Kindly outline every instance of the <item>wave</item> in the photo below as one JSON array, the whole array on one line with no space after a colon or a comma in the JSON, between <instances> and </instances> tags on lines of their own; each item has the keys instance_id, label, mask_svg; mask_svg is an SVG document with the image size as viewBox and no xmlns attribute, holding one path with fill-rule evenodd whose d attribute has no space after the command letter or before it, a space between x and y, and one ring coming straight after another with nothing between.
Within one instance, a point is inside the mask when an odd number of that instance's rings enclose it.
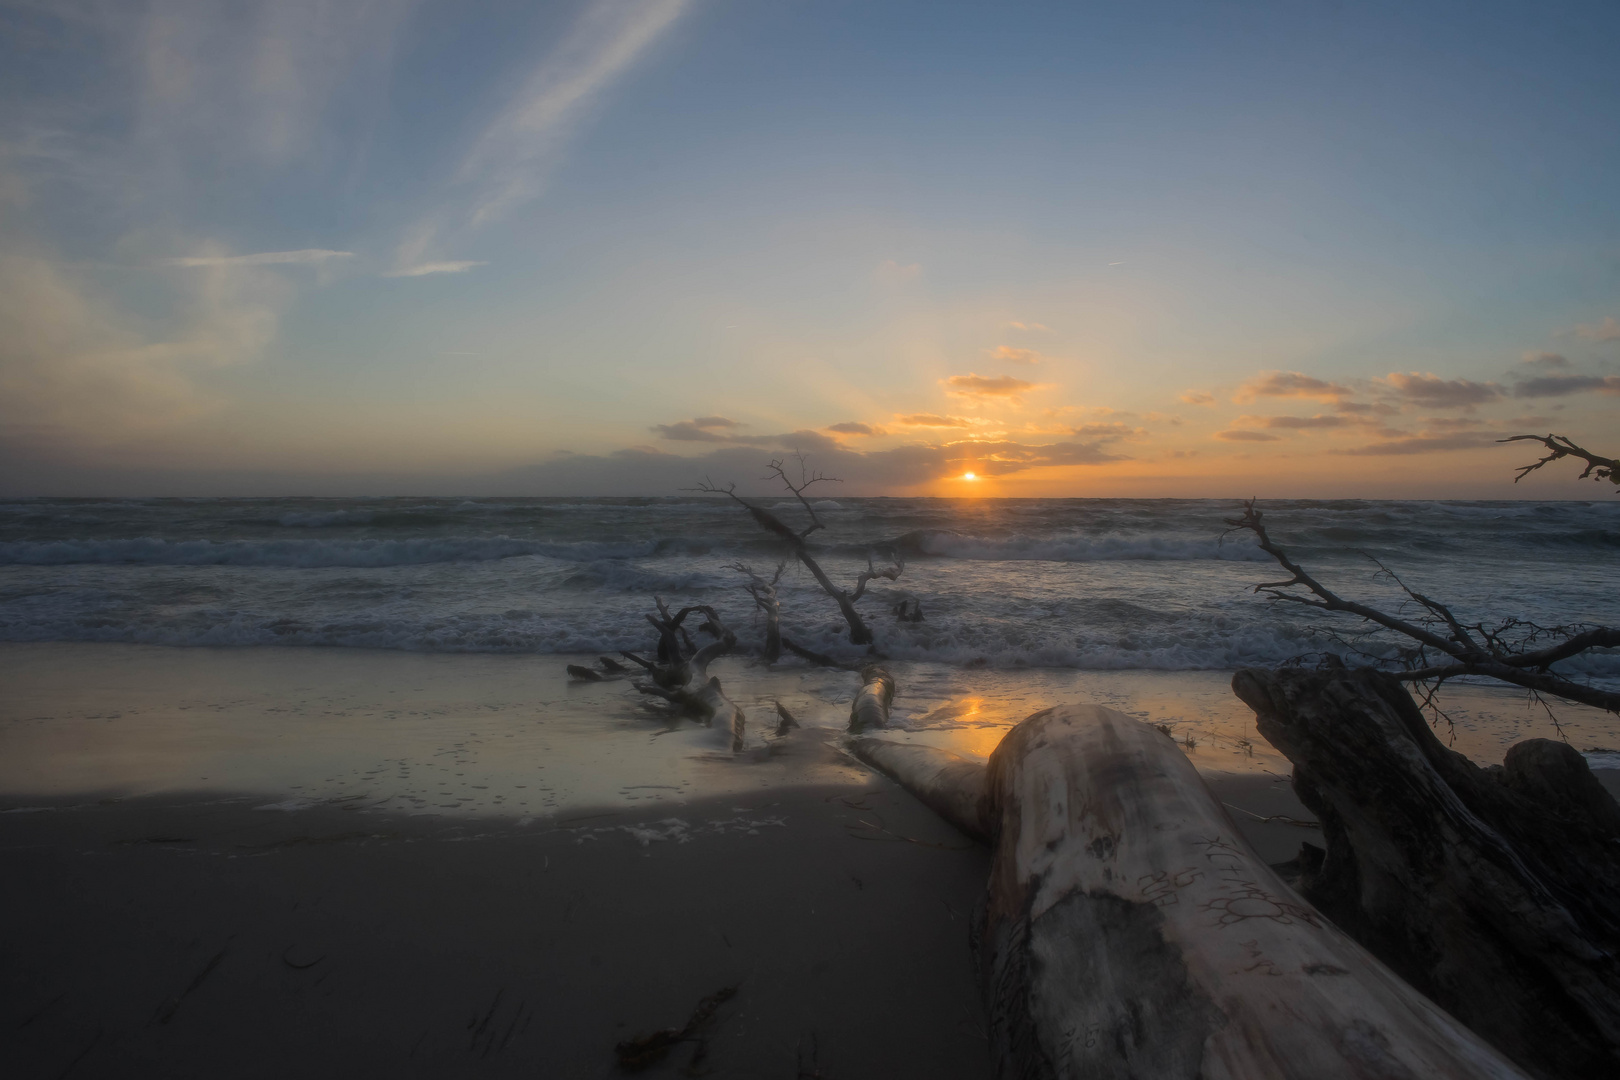
<instances>
[{"instance_id":1,"label":"wave","mask_svg":"<svg viewBox=\"0 0 1620 1080\"><path fill-rule=\"evenodd\" d=\"M0 565L77 565L220 566L310 568L333 567L371 568L456 562L480 562L526 556L539 556L573 562L637 558L673 554L704 554L710 549L707 543L682 537L619 542L564 542L502 537L486 538L421 538L322 540L170 540L155 538L0 542Z\"/></svg>"},{"instance_id":2,"label":"wave","mask_svg":"<svg viewBox=\"0 0 1620 1080\"><path fill-rule=\"evenodd\" d=\"M1224 541L1218 537L1200 538L1160 535L1107 535L1093 538L1083 537L1039 538L1016 536L998 539L983 538L941 530L917 530L897 538L893 544L909 554L981 561L1041 561L1078 562L1136 560L1165 561L1210 560L1249 562L1266 562L1271 560L1249 537Z\"/></svg>"},{"instance_id":3,"label":"wave","mask_svg":"<svg viewBox=\"0 0 1620 1080\"><path fill-rule=\"evenodd\" d=\"M482 653L568 655L644 650L652 644L640 614L594 609L566 614L520 610L414 617L382 614L322 620L216 608L168 620L153 618L119 619L100 614L0 618L0 641L67 641L181 646L287 646L364 648L432 653ZM1259 622L1236 626L1211 623L1113 635L1052 634L1035 625L1000 622L987 627L981 624L897 629L887 633L883 651L890 659L1005 670L1025 668L1193 671L1276 665L1323 650L1324 642L1296 624ZM1557 665L1565 676L1613 685L1620 680L1620 651L1599 651ZM808 647L855 663L866 653L833 631L808 632L800 628L792 635ZM733 626L747 636L746 626Z\"/></svg>"}]
</instances>

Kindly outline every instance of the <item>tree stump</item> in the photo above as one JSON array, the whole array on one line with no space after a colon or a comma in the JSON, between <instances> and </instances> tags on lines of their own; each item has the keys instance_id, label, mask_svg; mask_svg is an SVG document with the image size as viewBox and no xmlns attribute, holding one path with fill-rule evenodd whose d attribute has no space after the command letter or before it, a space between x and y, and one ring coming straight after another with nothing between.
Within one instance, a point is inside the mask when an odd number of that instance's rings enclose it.
<instances>
[{"instance_id":1,"label":"tree stump","mask_svg":"<svg viewBox=\"0 0 1620 1080\"><path fill-rule=\"evenodd\" d=\"M1233 690L1256 711L1260 733L1294 763L1294 790L1321 820L1326 850L1305 846L1298 887L1303 896L1400 974L1536 1077L1609 1079L1620 1075L1620 810L1592 774L1580 754L1562 743L1534 739L1511 748L1504 765L1484 770L1441 744L1404 688L1390 676L1367 669L1314 671L1245 669L1235 674Z\"/></svg>"}]
</instances>

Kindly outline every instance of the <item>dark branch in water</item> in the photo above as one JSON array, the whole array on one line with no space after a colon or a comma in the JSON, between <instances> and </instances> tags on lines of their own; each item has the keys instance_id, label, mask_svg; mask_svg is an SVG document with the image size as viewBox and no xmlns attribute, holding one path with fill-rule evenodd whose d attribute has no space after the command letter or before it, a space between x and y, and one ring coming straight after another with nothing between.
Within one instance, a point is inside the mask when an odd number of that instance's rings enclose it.
<instances>
[{"instance_id":1,"label":"dark branch in water","mask_svg":"<svg viewBox=\"0 0 1620 1080\"><path fill-rule=\"evenodd\" d=\"M760 527L781 539L797 559L811 574L825 593L836 603L849 628L851 643L859 645L872 645L875 637L853 604L864 594L867 583L877 576L895 581L904 570L903 554L899 555L895 566L879 571L868 559L868 570L858 576L853 594L835 585L809 550L806 538L824 526L803 491L817 483L840 482L837 478L810 471L802 454L796 454L799 478L797 484L788 476L783 459L772 460L769 465L770 475L780 480L809 515L810 524L802 530L795 530L770 511L746 500L736 493L736 484L717 485L707 477L692 490L702 493L724 495L745 509ZM765 607L756 588L764 582L739 563L736 567L752 578L748 587L758 605ZM774 586L780 575L770 583L774 603Z\"/></svg>"},{"instance_id":2,"label":"dark branch in water","mask_svg":"<svg viewBox=\"0 0 1620 1080\"><path fill-rule=\"evenodd\" d=\"M1482 623L1465 624L1443 603L1407 587L1391 570L1378 563L1380 573L1394 581L1426 614L1416 622L1341 597L1315 579L1270 538L1254 500L1247 501L1242 516L1226 521L1233 531L1253 531L1261 549L1269 554L1291 575L1288 579L1258 584L1253 588L1277 601L1295 603L1327 611L1349 613L1410 639L1418 648L1402 652L1398 660L1402 668L1395 676L1403 681L1444 680L1461 675L1484 676L1540 693L1620 713L1620 693L1598 689L1566 678L1550 670L1552 664L1594 649L1620 647L1620 629L1605 627L1541 627L1523 620L1509 619L1491 628ZM1555 634L1563 639L1540 649L1526 647ZM1302 587L1308 595L1286 591Z\"/></svg>"},{"instance_id":3,"label":"dark branch in water","mask_svg":"<svg viewBox=\"0 0 1620 1080\"><path fill-rule=\"evenodd\" d=\"M787 564L785 560L778 564L772 577L767 581L761 577L747 564L740 561L730 564L726 567L742 574L748 579L744 586L765 618L765 637L763 659L767 665L774 664L780 657L782 646L780 627L780 605L777 588Z\"/></svg>"}]
</instances>

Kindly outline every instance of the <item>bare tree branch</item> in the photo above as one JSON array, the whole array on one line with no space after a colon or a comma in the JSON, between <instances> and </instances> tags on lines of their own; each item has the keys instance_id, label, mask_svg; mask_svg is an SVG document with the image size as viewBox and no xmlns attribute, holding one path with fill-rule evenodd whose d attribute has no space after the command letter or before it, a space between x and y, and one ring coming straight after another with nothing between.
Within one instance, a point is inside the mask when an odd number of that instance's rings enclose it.
<instances>
[{"instance_id":1,"label":"bare tree branch","mask_svg":"<svg viewBox=\"0 0 1620 1080\"><path fill-rule=\"evenodd\" d=\"M1596 481L1607 480L1620 487L1620 460L1601 456L1586 450L1562 435L1548 434L1547 436L1529 435L1517 435L1497 441L1501 443L1520 441L1537 441L1549 450L1548 455L1533 463L1519 468L1515 483L1544 466L1565 457L1574 457L1586 461L1586 468L1579 474L1579 479L1585 479L1591 474Z\"/></svg>"},{"instance_id":2,"label":"bare tree branch","mask_svg":"<svg viewBox=\"0 0 1620 1080\"><path fill-rule=\"evenodd\" d=\"M757 608L764 614L766 622L765 631L764 660L767 665L774 664L780 657L782 642L780 628L780 606L777 587L787 564L785 560L779 562L769 582L762 578L747 564L740 561L727 565L728 569L734 570L746 576L744 587L753 599Z\"/></svg>"},{"instance_id":3,"label":"bare tree branch","mask_svg":"<svg viewBox=\"0 0 1620 1080\"><path fill-rule=\"evenodd\" d=\"M704 493L725 495L743 507L762 528L783 540L795 556L812 575L825 593L835 602L849 627L851 643L859 645L870 645L876 639L853 604L862 592L858 589L853 596L833 583L809 550L805 538L823 526L802 491L814 483L838 479L808 472L802 455L798 455L801 477L797 486L788 478L782 460L773 460L770 465L771 473L783 482L810 514L812 525L801 531L795 531L770 511L747 501L735 492L736 484L716 485L707 477L692 490Z\"/></svg>"},{"instance_id":4,"label":"bare tree branch","mask_svg":"<svg viewBox=\"0 0 1620 1080\"><path fill-rule=\"evenodd\" d=\"M1551 664L1594 648L1613 647L1620 642L1620 631L1604 627L1589 628L1549 647L1531 652L1511 653L1501 633L1510 623L1487 634L1480 625L1472 628L1487 640L1482 646L1446 606L1406 587L1394 574L1381 567L1402 589L1450 632L1443 636L1426 626L1341 597L1315 579L1270 538L1254 500L1248 500L1241 517L1226 521L1233 531L1252 531L1261 549L1272 556L1291 576L1288 580L1258 584L1253 589L1276 599L1329 611L1350 613L1418 643L1419 650L1407 658L1410 670L1396 677L1409 681L1421 679L1445 679L1461 675L1484 676L1540 693L1620 713L1620 693L1598 689L1566 678L1549 670ZM1429 662L1425 649L1445 655L1452 663L1437 665ZM1302 586L1310 596L1283 591Z\"/></svg>"},{"instance_id":5,"label":"bare tree branch","mask_svg":"<svg viewBox=\"0 0 1620 1080\"><path fill-rule=\"evenodd\" d=\"M895 564L891 567L879 571L874 567L872 557L868 556L868 569L858 575L856 587L851 597L851 601L858 601L864 594L867 583L874 578L881 578L891 581L897 580L905 569L905 559L903 549L896 549Z\"/></svg>"},{"instance_id":6,"label":"bare tree branch","mask_svg":"<svg viewBox=\"0 0 1620 1080\"><path fill-rule=\"evenodd\" d=\"M830 477L820 473L810 473L803 452L795 451L794 455L799 467L800 482L797 486L790 480L785 470L783 460L774 458L767 467L792 493L804 508L811 519L811 524L796 535L802 540L814 532L825 527L817 515L813 506L802 493L809 487L820 482L842 482L840 478Z\"/></svg>"}]
</instances>

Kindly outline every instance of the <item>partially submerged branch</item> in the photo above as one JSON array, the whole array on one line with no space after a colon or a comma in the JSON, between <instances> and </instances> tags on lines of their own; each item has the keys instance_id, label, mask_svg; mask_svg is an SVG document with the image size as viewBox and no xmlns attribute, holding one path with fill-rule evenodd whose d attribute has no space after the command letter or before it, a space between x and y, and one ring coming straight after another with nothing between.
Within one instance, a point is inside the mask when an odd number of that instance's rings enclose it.
<instances>
[{"instance_id":1,"label":"partially submerged branch","mask_svg":"<svg viewBox=\"0 0 1620 1080\"><path fill-rule=\"evenodd\" d=\"M1294 603L1327 611L1349 613L1417 642L1397 677L1407 681L1450 678L1462 675L1485 676L1529 690L1620 713L1620 694L1576 682L1551 670L1552 664L1597 648L1620 648L1620 628L1590 627L1568 633L1564 639L1534 651L1524 647L1554 631L1519 620L1510 620L1490 629L1481 624L1465 624L1444 604L1409 588L1379 563L1381 572L1388 575L1427 615L1419 622L1393 616L1370 606L1342 598L1313 577L1270 538L1255 500L1247 501L1241 517L1227 520L1232 529L1254 532L1260 549L1268 553L1291 575L1287 580L1257 584L1253 589L1281 602ZM1509 631L1527 629L1517 642L1509 640ZM1286 591L1301 587L1307 595Z\"/></svg>"},{"instance_id":2,"label":"partially submerged branch","mask_svg":"<svg viewBox=\"0 0 1620 1080\"><path fill-rule=\"evenodd\" d=\"M769 510L751 503L737 494L735 484L718 485L706 478L692 490L708 494L724 495L745 509L760 527L783 541L794 556L811 574L825 593L835 602L849 627L850 641L858 645L871 645L875 638L854 605L864 593L867 583L874 578L898 579L905 566L902 553L894 567L879 571L868 559L868 571L858 576L856 589L852 593L836 586L809 550L806 538L824 526L804 491L816 483L838 482L837 478L809 471L803 457L798 455L800 481L796 485L789 476L781 459L770 461L770 474L782 482L808 514L811 523L802 530L795 530Z\"/></svg>"},{"instance_id":3,"label":"partially submerged branch","mask_svg":"<svg viewBox=\"0 0 1620 1080\"><path fill-rule=\"evenodd\" d=\"M780 657L783 644L780 629L780 605L777 588L786 566L786 560L779 562L773 575L768 581L759 576L749 565L740 561L727 566L747 577L744 587L754 601L757 609L763 613L765 620L763 659L767 665L774 664Z\"/></svg>"},{"instance_id":4,"label":"partially submerged branch","mask_svg":"<svg viewBox=\"0 0 1620 1080\"><path fill-rule=\"evenodd\" d=\"M654 597L659 614L646 617L659 633L658 663L652 662L630 653L622 654L647 670L652 682L633 682L633 686L640 693L666 702L680 712L710 726L717 722L731 730L733 753L743 748L746 720L743 710L724 694L719 679L708 675L708 664L736 648L736 636L724 623L714 608L707 605L692 605L672 614L660 598ZM684 626L685 620L694 613L704 617L698 632L709 634L714 640L696 649Z\"/></svg>"}]
</instances>

